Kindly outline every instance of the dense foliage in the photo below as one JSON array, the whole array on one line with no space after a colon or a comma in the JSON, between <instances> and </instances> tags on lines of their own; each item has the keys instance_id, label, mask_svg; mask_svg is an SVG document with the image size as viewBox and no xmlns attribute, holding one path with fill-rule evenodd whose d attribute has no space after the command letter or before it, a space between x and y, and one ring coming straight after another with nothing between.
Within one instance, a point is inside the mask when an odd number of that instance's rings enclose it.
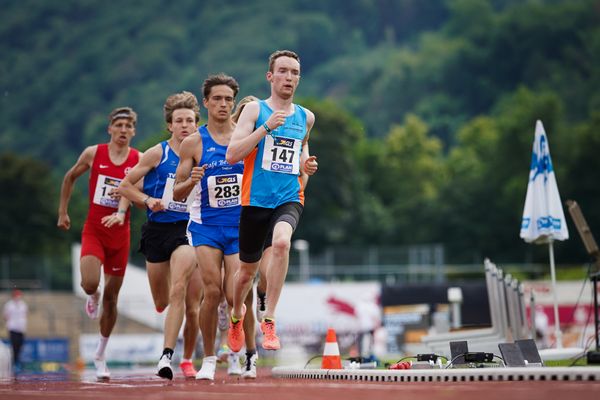
<instances>
[{"instance_id":1,"label":"dense foliage","mask_svg":"<svg viewBox=\"0 0 600 400\"><path fill-rule=\"evenodd\" d=\"M525 194L535 121L541 118L546 128L562 198L578 200L591 228L600 235L599 185L600 109L600 0L396 0L307 2L303 0L203 1L168 2L161 0L127 1L116 4L94 0L49 2L7 0L0 16L0 127L0 149L24 156L4 158L19 165L32 156L51 170L54 187L85 146L107 140L105 115L116 105L131 105L141 114L135 143L142 149L157 141L163 132L162 105L169 93L190 89L199 95L199 86L207 74L223 71L239 79L241 94L269 95L264 77L270 52L284 47L298 51L302 59L302 79L297 98L317 114L310 150L319 157L320 171L309 183L305 216L298 233L316 249L333 244L376 244L397 245L437 242L445 243L448 262L480 262L483 255L502 261L522 262L546 257L545 250L523 244L518 235ZM580 262L586 258L574 227L570 224L571 240L557 245L558 262ZM86 210L82 184L73 199L74 212L82 218ZM37 230L41 222L37 217L13 229ZM24 184L14 189L38 197L38 190ZM57 205L56 191L44 203ZM3 203L23 200L3 197Z\"/></svg>"}]
</instances>

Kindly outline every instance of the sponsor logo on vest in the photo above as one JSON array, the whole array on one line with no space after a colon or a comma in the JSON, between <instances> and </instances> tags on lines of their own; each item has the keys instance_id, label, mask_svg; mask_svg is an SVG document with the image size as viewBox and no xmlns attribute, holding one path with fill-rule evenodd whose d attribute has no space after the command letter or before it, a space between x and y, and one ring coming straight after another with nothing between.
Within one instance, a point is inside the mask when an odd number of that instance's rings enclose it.
<instances>
[{"instance_id":1,"label":"sponsor logo on vest","mask_svg":"<svg viewBox=\"0 0 600 400\"><path fill-rule=\"evenodd\" d=\"M187 212L187 204L184 203L172 202L168 204L168 210L178 212Z\"/></svg>"},{"instance_id":2,"label":"sponsor logo on vest","mask_svg":"<svg viewBox=\"0 0 600 400\"><path fill-rule=\"evenodd\" d=\"M276 138L274 145L280 147L293 148L295 140L291 139L281 138Z\"/></svg>"},{"instance_id":3,"label":"sponsor logo on vest","mask_svg":"<svg viewBox=\"0 0 600 400\"><path fill-rule=\"evenodd\" d=\"M231 207L239 205L239 201L238 198L233 198L229 199L219 199L217 203L218 207Z\"/></svg>"},{"instance_id":4,"label":"sponsor logo on vest","mask_svg":"<svg viewBox=\"0 0 600 400\"><path fill-rule=\"evenodd\" d=\"M276 163L272 163L271 165L271 169L274 171L289 173L291 173L293 170L293 166L290 164Z\"/></svg>"},{"instance_id":5,"label":"sponsor logo on vest","mask_svg":"<svg viewBox=\"0 0 600 400\"><path fill-rule=\"evenodd\" d=\"M224 175L226 176L221 176L217 177L216 182L217 185L227 184L238 183L238 180L236 175Z\"/></svg>"}]
</instances>

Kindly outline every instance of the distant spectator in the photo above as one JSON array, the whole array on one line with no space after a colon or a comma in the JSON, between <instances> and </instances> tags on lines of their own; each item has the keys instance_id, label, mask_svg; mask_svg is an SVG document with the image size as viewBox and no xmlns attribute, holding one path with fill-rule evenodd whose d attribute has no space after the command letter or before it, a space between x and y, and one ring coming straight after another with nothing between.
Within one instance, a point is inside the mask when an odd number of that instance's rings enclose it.
<instances>
[{"instance_id":1,"label":"distant spectator","mask_svg":"<svg viewBox=\"0 0 600 400\"><path fill-rule=\"evenodd\" d=\"M9 332L9 336L13 352L13 366L18 369L20 366L20 354L22 346L24 342L27 323L27 317L28 307L22 297L22 292L15 288L12 293L12 299L5 303L3 310L3 316L6 322L7 329Z\"/></svg>"}]
</instances>

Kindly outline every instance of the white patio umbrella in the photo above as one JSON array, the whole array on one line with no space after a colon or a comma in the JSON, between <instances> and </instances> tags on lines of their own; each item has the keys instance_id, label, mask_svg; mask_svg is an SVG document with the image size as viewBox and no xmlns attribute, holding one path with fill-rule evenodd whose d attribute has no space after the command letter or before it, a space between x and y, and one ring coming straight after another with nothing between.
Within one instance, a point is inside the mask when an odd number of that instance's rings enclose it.
<instances>
[{"instance_id":1,"label":"white patio umbrella","mask_svg":"<svg viewBox=\"0 0 600 400\"><path fill-rule=\"evenodd\" d=\"M562 337L559 319L556 286L555 266L553 244L555 240L568 240L569 235L550 154L548 140L542 123L539 119L536 123L535 135L526 197L520 233L520 237L529 243L542 244L548 244L551 273L551 280L553 293L556 345L557 349L568 350L563 348ZM554 351L547 359L570 357L573 351Z\"/></svg>"}]
</instances>

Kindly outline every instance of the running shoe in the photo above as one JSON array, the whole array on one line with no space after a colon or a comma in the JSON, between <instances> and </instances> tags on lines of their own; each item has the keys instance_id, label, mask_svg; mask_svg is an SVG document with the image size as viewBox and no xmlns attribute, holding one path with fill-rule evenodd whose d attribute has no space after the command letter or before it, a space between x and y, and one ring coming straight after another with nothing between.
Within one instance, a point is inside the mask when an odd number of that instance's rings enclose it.
<instances>
[{"instance_id":1,"label":"running shoe","mask_svg":"<svg viewBox=\"0 0 600 400\"><path fill-rule=\"evenodd\" d=\"M107 364L105 359L94 359L94 363L96 370L96 375L97 379L101 380L110 378L110 373L107 367Z\"/></svg>"},{"instance_id":2,"label":"running shoe","mask_svg":"<svg viewBox=\"0 0 600 400\"><path fill-rule=\"evenodd\" d=\"M258 321L262 321L264 317L266 309L266 293L261 296L257 293L256 312L257 319Z\"/></svg>"},{"instance_id":3,"label":"running shoe","mask_svg":"<svg viewBox=\"0 0 600 400\"><path fill-rule=\"evenodd\" d=\"M223 301L219 304L218 309L218 327L219 331L223 331L227 330L228 326L228 306L227 302L224 298Z\"/></svg>"},{"instance_id":4,"label":"running shoe","mask_svg":"<svg viewBox=\"0 0 600 400\"><path fill-rule=\"evenodd\" d=\"M247 306L243 305L242 317L235 323L230 319L229 325L228 336L228 344L231 351L235 352L239 352L245 344L245 336L243 328L243 322L244 316L246 312L246 307Z\"/></svg>"},{"instance_id":5,"label":"running shoe","mask_svg":"<svg viewBox=\"0 0 600 400\"><path fill-rule=\"evenodd\" d=\"M89 295L86 302L85 310L88 317L92 319L96 319L98 318L99 310L99 304L100 294L97 290L93 295Z\"/></svg>"},{"instance_id":6,"label":"running shoe","mask_svg":"<svg viewBox=\"0 0 600 400\"><path fill-rule=\"evenodd\" d=\"M228 367L227 371L228 375L241 375L242 371L239 354L236 353L230 352L228 356Z\"/></svg>"},{"instance_id":7,"label":"running shoe","mask_svg":"<svg viewBox=\"0 0 600 400\"><path fill-rule=\"evenodd\" d=\"M268 320L264 319L261 323L260 327L263 334L263 338L262 347L267 350L276 350L280 349L280 341L278 336L276 335L275 322L274 320Z\"/></svg>"},{"instance_id":8,"label":"running shoe","mask_svg":"<svg viewBox=\"0 0 600 400\"><path fill-rule=\"evenodd\" d=\"M251 356L246 358L244 365L244 369L241 376L245 379L256 379L257 374L256 371L256 365L258 357L258 355L256 352Z\"/></svg>"},{"instance_id":9,"label":"running shoe","mask_svg":"<svg viewBox=\"0 0 600 400\"><path fill-rule=\"evenodd\" d=\"M209 356L203 358L202 366L195 376L195 380L209 380L213 381L215 373L217 361L217 356Z\"/></svg>"},{"instance_id":10,"label":"running shoe","mask_svg":"<svg viewBox=\"0 0 600 400\"><path fill-rule=\"evenodd\" d=\"M160 359L158 363L157 370L157 375L162 378L172 380L173 378L173 370L171 366L171 359L167 354L163 354Z\"/></svg>"},{"instance_id":11,"label":"running shoe","mask_svg":"<svg viewBox=\"0 0 600 400\"><path fill-rule=\"evenodd\" d=\"M190 361L182 361L180 364L180 368L185 378L193 378L196 376L197 372L194 367L193 363Z\"/></svg>"}]
</instances>

